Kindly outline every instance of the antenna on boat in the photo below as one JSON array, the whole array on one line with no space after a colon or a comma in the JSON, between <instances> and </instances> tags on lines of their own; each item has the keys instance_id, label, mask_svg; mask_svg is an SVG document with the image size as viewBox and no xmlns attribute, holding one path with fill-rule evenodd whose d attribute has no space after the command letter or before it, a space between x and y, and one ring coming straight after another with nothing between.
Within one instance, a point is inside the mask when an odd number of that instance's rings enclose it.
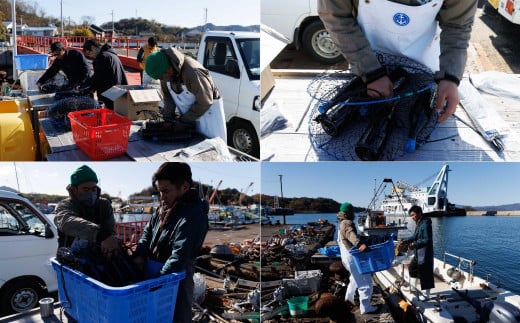
<instances>
[{"instance_id":1,"label":"antenna on boat","mask_svg":"<svg viewBox=\"0 0 520 323\"><path fill-rule=\"evenodd\" d=\"M286 225L285 204L284 206L283 195L283 190L282 179L283 175L281 174L279 174L280 182L281 200L281 208L283 219L283 224Z\"/></svg>"},{"instance_id":2,"label":"antenna on boat","mask_svg":"<svg viewBox=\"0 0 520 323\"><path fill-rule=\"evenodd\" d=\"M17 190L20 194L20 191L19 180L17 171L16 162L13 162L15 172L17 184Z\"/></svg>"}]
</instances>

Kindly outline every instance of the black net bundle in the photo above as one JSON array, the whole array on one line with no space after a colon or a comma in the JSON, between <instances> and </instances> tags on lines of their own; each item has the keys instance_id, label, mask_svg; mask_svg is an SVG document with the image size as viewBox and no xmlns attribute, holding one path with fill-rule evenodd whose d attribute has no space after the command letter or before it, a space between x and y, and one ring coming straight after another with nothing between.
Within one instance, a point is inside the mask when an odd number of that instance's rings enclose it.
<instances>
[{"instance_id":1,"label":"black net bundle","mask_svg":"<svg viewBox=\"0 0 520 323\"><path fill-rule=\"evenodd\" d=\"M160 113L150 110L137 110L137 115L143 114L146 120L139 131L139 133L143 139L155 141L176 142L188 141L197 135L196 130L195 123L184 122L180 120L180 116L176 116L172 118L167 117Z\"/></svg>"},{"instance_id":2,"label":"black net bundle","mask_svg":"<svg viewBox=\"0 0 520 323\"><path fill-rule=\"evenodd\" d=\"M64 98L57 101L49 107L48 115L51 119L56 127L65 129L70 130L70 122L68 118L68 113L81 110L96 109L100 107L98 102L92 98L87 96L74 96L70 97Z\"/></svg>"},{"instance_id":3,"label":"black net bundle","mask_svg":"<svg viewBox=\"0 0 520 323\"><path fill-rule=\"evenodd\" d=\"M378 59L387 70L394 85L394 89L392 98L378 99L368 97L366 85L358 76L347 72L327 73L313 80L309 85L307 91L317 101L310 114L309 125L310 138L315 149L319 149L338 160L393 160L407 153L411 153L426 142L436 125L438 114L435 108L436 102L436 85L431 71L423 65L406 58L386 54L378 53Z\"/></svg>"}]
</instances>

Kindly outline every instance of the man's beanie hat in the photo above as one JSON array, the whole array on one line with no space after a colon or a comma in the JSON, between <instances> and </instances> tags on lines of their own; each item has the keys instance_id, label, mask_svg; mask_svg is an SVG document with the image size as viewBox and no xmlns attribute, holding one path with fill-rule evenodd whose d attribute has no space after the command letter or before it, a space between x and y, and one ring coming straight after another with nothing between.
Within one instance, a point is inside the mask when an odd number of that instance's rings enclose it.
<instances>
[{"instance_id":1,"label":"man's beanie hat","mask_svg":"<svg viewBox=\"0 0 520 323\"><path fill-rule=\"evenodd\" d=\"M346 213L347 211L348 210L353 208L352 204L348 202L344 202L346 203L341 204L340 209L340 211Z\"/></svg>"},{"instance_id":2,"label":"man's beanie hat","mask_svg":"<svg viewBox=\"0 0 520 323\"><path fill-rule=\"evenodd\" d=\"M96 174L91 168L86 165L83 165L75 170L71 176L70 179L70 183L72 186L76 186L83 183L90 182L98 182L98 179Z\"/></svg>"},{"instance_id":3,"label":"man's beanie hat","mask_svg":"<svg viewBox=\"0 0 520 323\"><path fill-rule=\"evenodd\" d=\"M162 51L158 51L149 55L146 59L145 70L148 75L154 79L160 79L163 74L167 71L169 64L168 58L166 54Z\"/></svg>"}]
</instances>

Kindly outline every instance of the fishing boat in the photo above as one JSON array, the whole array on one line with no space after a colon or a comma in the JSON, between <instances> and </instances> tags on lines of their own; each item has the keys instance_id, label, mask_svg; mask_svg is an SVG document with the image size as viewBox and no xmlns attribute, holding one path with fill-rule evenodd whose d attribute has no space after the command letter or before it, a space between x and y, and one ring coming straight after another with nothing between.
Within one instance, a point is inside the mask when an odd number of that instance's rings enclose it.
<instances>
[{"instance_id":1,"label":"fishing boat","mask_svg":"<svg viewBox=\"0 0 520 323\"><path fill-rule=\"evenodd\" d=\"M429 187L419 187L399 180L394 183L391 178L385 178L376 191L373 199L371 203L373 207L378 196L384 192L387 184L391 185L390 193L386 196L375 210L379 210L383 211L388 220L394 223L399 221L399 217L406 217L407 213L411 206L416 205L420 206L423 210L424 214L430 217L453 216L465 216L466 212L464 208L455 205L448 201L448 174L450 170L449 165L445 164L437 174Z\"/></svg>"},{"instance_id":2,"label":"fishing boat","mask_svg":"<svg viewBox=\"0 0 520 323\"><path fill-rule=\"evenodd\" d=\"M443 259L434 258L434 266L435 288L431 289L429 297L425 297L420 290L420 286L412 286L406 266L411 262L410 254L400 254L395 258L393 267L387 270L377 272L373 275L379 285L389 292L391 301L396 309L400 311L400 316L404 318L408 315L412 315L421 322L432 322L436 323L453 322L520 322L520 296L491 283L488 279L481 278L474 275L475 261L444 252Z\"/></svg>"},{"instance_id":3,"label":"fishing boat","mask_svg":"<svg viewBox=\"0 0 520 323\"><path fill-rule=\"evenodd\" d=\"M114 215L116 222L120 223L140 221L149 221L155 211L159 206L159 201L157 196L139 196L135 195L130 197L127 204L123 206L121 205L117 206L113 204L114 211Z\"/></svg>"}]
</instances>

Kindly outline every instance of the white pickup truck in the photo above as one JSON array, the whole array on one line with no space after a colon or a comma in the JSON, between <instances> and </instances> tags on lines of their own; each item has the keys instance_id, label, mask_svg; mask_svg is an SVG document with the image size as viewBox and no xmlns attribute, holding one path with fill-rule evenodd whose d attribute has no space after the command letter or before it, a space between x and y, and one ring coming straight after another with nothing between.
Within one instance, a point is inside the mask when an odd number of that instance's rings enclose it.
<instances>
[{"instance_id":1,"label":"white pickup truck","mask_svg":"<svg viewBox=\"0 0 520 323\"><path fill-rule=\"evenodd\" d=\"M58 235L56 227L48 217L40 212L38 208L22 196L12 192L0 190L0 262L1 266L0 273L0 316L28 310L39 305L37 301L48 293L58 290L56 276L51 266L50 259L55 256L58 244L57 239Z\"/></svg>"},{"instance_id":2,"label":"white pickup truck","mask_svg":"<svg viewBox=\"0 0 520 323\"><path fill-rule=\"evenodd\" d=\"M260 32L209 31L203 35L197 55L197 59L210 73L219 90L224 102L225 117L227 125L228 145L255 157L260 157L260 147L259 143L260 131Z\"/></svg>"},{"instance_id":3,"label":"white pickup truck","mask_svg":"<svg viewBox=\"0 0 520 323\"><path fill-rule=\"evenodd\" d=\"M318 15L316 0L261 0L261 23L266 25L284 36L298 49L301 47L316 61L326 64L334 64L343 60L343 57L333 42Z\"/></svg>"}]
</instances>

